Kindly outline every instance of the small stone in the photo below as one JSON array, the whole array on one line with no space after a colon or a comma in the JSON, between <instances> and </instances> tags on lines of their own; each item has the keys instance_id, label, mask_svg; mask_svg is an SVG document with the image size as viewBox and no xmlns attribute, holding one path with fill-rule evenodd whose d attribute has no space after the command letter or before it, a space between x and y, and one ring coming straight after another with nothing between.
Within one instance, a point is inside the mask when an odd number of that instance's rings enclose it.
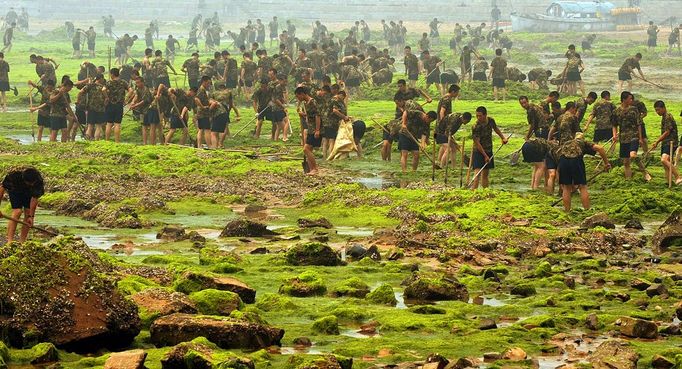
<instances>
[{"instance_id":1,"label":"small stone","mask_svg":"<svg viewBox=\"0 0 682 369\"><path fill-rule=\"evenodd\" d=\"M483 279L486 280L492 280L497 282L501 281L500 280L496 272L490 269L486 269L483 275Z\"/></svg>"},{"instance_id":2,"label":"small stone","mask_svg":"<svg viewBox=\"0 0 682 369\"><path fill-rule=\"evenodd\" d=\"M104 369L143 369L146 367L144 365L147 354L142 350L131 350L129 351L120 352L116 353L112 353L105 363Z\"/></svg>"},{"instance_id":3,"label":"small stone","mask_svg":"<svg viewBox=\"0 0 682 369\"><path fill-rule=\"evenodd\" d=\"M252 213L261 212L267 210L267 207L260 205L250 204L246 206L244 210L245 213Z\"/></svg>"},{"instance_id":4,"label":"small stone","mask_svg":"<svg viewBox=\"0 0 682 369\"><path fill-rule=\"evenodd\" d=\"M367 250L363 245L355 243L346 251L347 256L348 256L354 259L359 260L364 257L367 252Z\"/></svg>"},{"instance_id":5,"label":"small stone","mask_svg":"<svg viewBox=\"0 0 682 369\"><path fill-rule=\"evenodd\" d=\"M615 229L615 225L613 221L609 217L607 214L602 212L603 213L598 213L585 219L581 224L581 228L592 229L598 227L602 227L608 229Z\"/></svg>"},{"instance_id":6,"label":"small stone","mask_svg":"<svg viewBox=\"0 0 682 369\"><path fill-rule=\"evenodd\" d=\"M576 284L575 277L571 276L565 276L564 279L564 284L569 288L574 289Z\"/></svg>"},{"instance_id":7,"label":"small stone","mask_svg":"<svg viewBox=\"0 0 682 369\"><path fill-rule=\"evenodd\" d=\"M638 219L631 219L625 224L625 228L627 229L631 229L640 230L644 229L644 228L641 223Z\"/></svg>"},{"instance_id":8,"label":"small stone","mask_svg":"<svg viewBox=\"0 0 682 369\"><path fill-rule=\"evenodd\" d=\"M317 227L321 228L330 229L334 227L325 217L321 217L316 219L311 219L301 218L297 220L297 223L300 228L317 228Z\"/></svg>"},{"instance_id":9,"label":"small stone","mask_svg":"<svg viewBox=\"0 0 682 369\"><path fill-rule=\"evenodd\" d=\"M488 330L497 329L497 327L496 322L492 319L483 319L479 324L479 330Z\"/></svg>"},{"instance_id":10,"label":"small stone","mask_svg":"<svg viewBox=\"0 0 682 369\"><path fill-rule=\"evenodd\" d=\"M536 294L536 290L535 290L534 286L533 286L529 284L520 284L513 287L512 288L510 292L513 295L525 297L528 297Z\"/></svg>"},{"instance_id":11,"label":"small stone","mask_svg":"<svg viewBox=\"0 0 682 369\"><path fill-rule=\"evenodd\" d=\"M639 356L628 343L612 340L602 343L588 359L588 362L596 369L636 369Z\"/></svg>"},{"instance_id":12,"label":"small stone","mask_svg":"<svg viewBox=\"0 0 682 369\"><path fill-rule=\"evenodd\" d=\"M475 296L472 300L473 304L478 305L483 305L484 302L484 298L481 296Z\"/></svg>"},{"instance_id":13,"label":"small stone","mask_svg":"<svg viewBox=\"0 0 682 369\"><path fill-rule=\"evenodd\" d=\"M596 314L591 314L586 317L585 322L586 327L591 330L597 330L599 326L598 318Z\"/></svg>"},{"instance_id":14,"label":"small stone","mask_svg":"<svg viewBox=\"0 0 682 369\"><path fill-rule=\"evenodd\" d=\"M636 278L631 282L630 286L634 289L638 290L639 291L644 291L648 289L651 285L649 282L639 278Z\"/></svg>"},{"instance_id":15,"label":"small stone","mask_svg":"<svg viewBox=\"0 0 682 369\"><path fill-rule=\"evenodd\" d=\"M372 245L368 250L367 248L367 254L366 252L365 257L369 257L371 259L375 261L380 261L381 259L381 255L376 245Z\"/></svg>"},{"instance_id":16,"label":"small stone","mask_svg":"<svg viewBox=\"0 0 682 369\"><path fill-rule=\"evenodd\" d=\"M659 331L660 334L666 335L668 336L679 335L681 334L681 330L679 325L677 324L672 324L661 328Z\"/></svg>"},{"instance_id":17,"label":"small stone","mask_svg":"<svg viewBox=\"0 0 682 369\"><path fill-rule=\"evenodd\" d=\"M666 287L662 284L655 284L650 286L650 287L646 289L646 294L650 297L659 296L668 294L668 291Z\"/></svg>"},{"instance_id":18,"label":"small stone","mask_svg":"<svg viewBox=\"0 0 682 369\"><path fill-rule=\"evenodd\" d=\"M621 323L620 328L621 335L622 334L629 337L638 338L650 338L652 339L658 337L658 326L653 322L645 320L629 317L623 317L619 319Z\"/></svg>"},{"instance_id":19,"label":"small stone","mask_svg":"<svg viewBox=\"0 0 682 369\"><path fill-rule=\"evenodd\" d=\"M250 251L249 253L253 255L258 255L267 254L268 252L267 248L263 247L259 247Z\"/></svg>"},{"instance_id":20,"label":"small stone","mask_svg":"<svg viewBox=\"0 0 682 369\"><path fill-rule=\"evenodd\" d=\"M486 363L494 362L502 359L503 357L503 355L499 353L495 352L491 352L487 353L484 353L483 358Z\"/></svg>"},{"instance_id":21,"label":"small stone","mask_svg":"<svg viewBox=\"0 0 682 369\"><path fill-rule=\"evenodd\" d=\"M207 239L196 231L190 231L187 235L188 239L193 242L205 243Z\"/></svg>"},{"instance_id":22,"label":"small stone","mask_svg":"<svg viewBox=\"0 0 682 369\"><path fill-rule=\"evenodd\" d=\"M675 363L668 359L660 355L655 355L652 360L651 363L652 368L657 369L670 369L674 367Z\"/></svg>"},{"instance_id":23,"label":"small stone","mask_svg":"<svg viewBox=\"0 0 682 369\"><path fill-rule=\"evenodd\" d=\"M29 364L34 365L43 364L55 362L59 360L59 357L57 349L52 343L39 343L31 348L33 355Z\"/></svg>"},{"instance_id":24,"label":"small stone","mask_svg":"<svg viewBox=\"0 0 682 369\"><path fill-rule=\"evenodd\" d=\"M293 344L296 346L305 347L311 347L312 345L312 341L307 337L298 337L293 340Z\"/></svg>"},{"instance_id":25,"label":"small stone","mask_svg":"<svg viewBox=\"0 0 682 369\"><path fill-rule=\"evenodd\" d=\"M170 225L165 226L157 233L156 238L171 241L180 241L186 239L187 235L185 229L179 226Z\"/></svg>"},{"instance_id":26,"label":"small stone","mask_svg":"<svg viewBox=\"0 0 682 369\"><path fill-rule=\"evenodd\" d=\"M523 349L519 348L509 348L503 355L503 359L513 361L522 361L527 359L527 354Z\"/></svg>"}]
</instances>

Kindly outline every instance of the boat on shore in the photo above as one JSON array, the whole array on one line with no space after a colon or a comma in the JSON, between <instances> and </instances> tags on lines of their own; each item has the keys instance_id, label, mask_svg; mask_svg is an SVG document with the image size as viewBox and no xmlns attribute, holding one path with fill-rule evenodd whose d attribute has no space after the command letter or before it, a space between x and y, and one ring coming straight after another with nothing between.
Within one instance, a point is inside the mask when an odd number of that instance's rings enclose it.
<instances>
[{"instance_id":1,"label":"boat on shore","mask_svg":"<svg viewBox=\"0 0 682 369\"><path fill-rule=\"evenodd\" d=\"M596 1L556 1L551 4L543 14L525 14L511 13L512 30L519 32L537 32L546 33L571 31L584 32L616 31L620 25L638 25L640 8L618 8L610 2Z\"/></svg>"}]
</instances>

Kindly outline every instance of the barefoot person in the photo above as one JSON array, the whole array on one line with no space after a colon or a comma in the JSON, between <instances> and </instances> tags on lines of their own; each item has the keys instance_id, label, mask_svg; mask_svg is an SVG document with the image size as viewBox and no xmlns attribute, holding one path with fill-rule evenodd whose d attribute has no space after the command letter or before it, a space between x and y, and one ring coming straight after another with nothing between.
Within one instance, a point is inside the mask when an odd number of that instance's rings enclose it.
<instances>
[{"instance_id":1,"label":"barefoot person","mask_svg":"<svg viewBox=\"0 0 682 369\"><path fill-rule=\"evenodd\" d=\"M639 111L634 106L634 96L628 91L621 92L621 105L615 109L614 113L613 140L618 139L620 144L620 158L623 159L624 173L626 179L632 179L631 161L635 161L643 174L646 182L650 181L651 177L641 161L637 156L637 152L640 144L643 140L639 116Z\"/></svg>"},{"instance_id":2,"label":"barefoot person","mask_svg":"<svg viewBox=\"0 0 682 369\"><path fill-rule=\"evenodd\" d=\"M24 222L29 224L22 227L19 241L23 243L26 239L30 228L34 223L35 212L37 207L39 198L44 194L44 183L41 174L34 168L29 167L10 171L4 178L0 186L0 203L4 197L4 194L7 193L12 207L11 218L19 220L23 212L24 218ZM7 227L7 243L13 242L17 225L17 222L10 220Z\"/></svg>"},{"instance_id":3,"label":"barefoot person","mask_svg":"<svg viewBox=\"0 0 682 369\"><path fill-rule=\"evenodd\" d=\"M499 136L503 144L507 144L507 139L502 133L497 126L495 120L487 115L487 109L481 106L476 109L476 123L472 128L472 137L474 141L474 148L472 160L473 164L472 168L477 172L481 169L481 173L473 179L472 189L477 189L480 183L481 187L486 188L489 186L489 170L494 168L492 136L493 130Z\"/></svg>"},{"instance_id":4,"label":"barefoot person","mask_svg":"<svg viewBox=\"0 0 682 369\"><path fill-rule=\"evenodd\" d=\"M665 178L669 178L670 174L669 171L672 170L672 174L676 185L682 183L682 179L679 174L676 166L672 165L672 158L678 147L678 131L675 119L667 110L665 103L661 100L654 102L654 108L657 114L662 117L661 124L661 135L654 143L651 148L651 150L655 149L661 143L661 161L665 171Z\"/></svg>"},{"instance_id":5,"label":"barefoot person","mask_svg":"<svg viewBox=\"0 0 682 369\"><path fill-rule=\"evenodd\" d=\"M562 197L564 208L567 212L571 210L571 195L576 188L579 191L583 208L590 209L590 201L587 186L586 172L583 158L584 154L591 155L599 154L604 162L604 168L607 172L611 167L609 160L603 147L584 140L581 132L579 132L574 139L563 142L560 149L560 157L558 166L559 176L559 180L562 190Z\"/></svg>"},{"instance_id":6,"label":"barefoot person","mask_svg":"<svg viewBox=\"0 0 682 369\"><path fill-rule=\"evenodd\" d=\"M318 167L315 158L314 149L321 147L321 120L316 101L311 97L308 89L304 87L297 87L295 91L296 98L301 105L299 112L304 128L304 153L309 175L316 175L318 172Z\"/></svg>"}]
</instances>

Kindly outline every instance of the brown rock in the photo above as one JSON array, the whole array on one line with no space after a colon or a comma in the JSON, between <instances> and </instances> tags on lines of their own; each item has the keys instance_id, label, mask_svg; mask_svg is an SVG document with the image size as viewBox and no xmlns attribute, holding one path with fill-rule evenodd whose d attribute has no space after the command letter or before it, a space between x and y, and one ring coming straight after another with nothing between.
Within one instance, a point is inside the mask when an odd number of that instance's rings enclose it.
<instances>
[{"instance_id":1,"label":"brown rock","mask_svg":"<svg viewBox=\"0 0 682 369\"><path fill-rule=\"evenodd\" d=\"M513 361L519 361L526 360L527 356L527 354L523 349L519 348L509 348L503 355L503 359Z\"/></svg>"},{"instance_id":2,"label":"brown rock","mask_svg":"<svg viewBox=\"0 0 682 369\"><path fill-rule=\"evenodd\" d=\"M591 364L593 369L636 369L639 356L627 343L611 340L601 344L592 355L588 358L588 362Z\"/></svg>"},{"instance_id":3,"label":"brown rock","mask_svg":"<svg viewBox=\"0 0 682 369\"><path fill-rule=\"evenodd\" d=\"M321 217L317 219L311 219L301 218L297 220L298 226L302 228L314 228L318 227L328 229L334 228L330 221L323 217Z\"/></svg>"},{"instance_id":4,"label":"brown rock","mask_svg":"<svg viewBox=\"0 0 682 369\"><path fill-rule=\"evenodd\" d=\"M171 292L165 289L157 288L144 290L131 296L132 300L140 307L144 308L148 312L154 313L163 316L175 313L181 313L194 314L198 312L192 301L184 294L177 292Z\"/></svg>"},{"instance_id":5,"label":"brown rock","mask_svg":"<svg viewBox=\"0 0 682 369\"><path fill-rule=\"evenodd\" d=\"M221 232L220 237L262 237L278 235L278 233L268 230L266 225L261 223L245 219L240 219L229 222Z\"/></svg>"},{"instance_id":6,"label":"brown rock","mask_svg":"<svg viewBox=\"0 0 682 369\"><path fill-rule=\"evenodd\" d=\"M143 369L145 368L144 364L147 356L147 353L142 350L132 350L123 352L116 353L112 353L105 363L104 369Z\"/></svg>"},{"instance_id":7,"label":"brown rock","mask_svg":"<svg viewBox=\"0 0 682 369\"><path fill-rule=\"evenodd\" d=\"M171 225L166 225L157 233L156 238L159 239L171 241L182 241L188 237L186 233L185 229L179 226Z\"/></svg>"},{"instance_id":8,"label":"brown rock","mask_svg":"<svg viewBox=\"0 0 682 369\"><path fill-rule=\"evenodd\" d=\"M654 284L652 285L646 289L646 294L650 297L666 295L668 295L668 291L664 284Z\"/></svg>"},{"instance_id":9,"label":"brown rock","mask_svg":"<svg viewBox=\"0 0 682 369\"><path fill-rule=\"evenodd\" d=\"M228 318L222 318L206 316L196 316L185 314L174 314L156 319L150 329L151 341L158 346L168 346L190 341L198 337L210 337L211 341L220 347L226 349L260 349L275 345L279 345L284 334L284 330L260 324Z\"/></svg>"},{"instance_id":10,"label":"brown rock","mask_svg":"<svg viewBox=\"0 0 682 369\"><path fill-rule=\"evenodd\" d=\"M670 246L679 242L682 238L682 210L678 209L673 212L659 228L654 233L651 239L652 248L653 248L655 252L662 252Z\"/></svg>"},{"instance_id":11,"label":"brown rock","mask_svg":"<svg viewBox=\"0 0 682 369\"><path fill-rule=\"evenodd\" d=\"M620 332L624 335L635 338L656 338L658 335L658 326L653 322L645 320L629 317L623 317L619 319L621 323L620 328Z\"/></svg>"},{"instance_id":12,"label":"brown rock","mask_svg":"<svg viewBox=\"0 0 682 369\"><path fill-rule=\"evenodd\" d=\"M660 355L655 355L652 360L651 365L654 369L670 369L674 367L675 363L668 359Z\"/></svg>"},{"instance_id":13,"label":"brown rock","mask_svg":"<svg viewBox=\"0 0 682 369\"><path fill-rule=\"evenodd\" d=\"M597 314L591 314L586 317L585 322L586 327L591 330L597 330L599 326Z\"/></svg>"},{"instance_id":14,"label":"brown rock","mask_svg":"<svg viewBox=\"0 0 682 369\"><path fill-rule=\"evenodd\" d=\"M591 228L602 227L608 229L615 229L615 225L611 219L609 218L607 214L602 212L603 213L598 213L585 219L581 224L581 228L593 229Z\"/></svg>"},{"instance_id":15,"label":"brown rock","mask_svg":"<svg viewBox=\"0 0 682 369\"><path fill-rule=\"evenodd\" d=\"M187 281L186 285L194 288L188 288L181 287L177 289L181 292L190 293L205 289L214 289L233 292L239 295L243 302L248 304L255 303L256 290L250 287L244 283L234 278L186 271L181 277L182 281ZM201 287L197 291L196 287L197 285ZM180 286L184 286L182 283Z\"/></svg>"}]
</instances>

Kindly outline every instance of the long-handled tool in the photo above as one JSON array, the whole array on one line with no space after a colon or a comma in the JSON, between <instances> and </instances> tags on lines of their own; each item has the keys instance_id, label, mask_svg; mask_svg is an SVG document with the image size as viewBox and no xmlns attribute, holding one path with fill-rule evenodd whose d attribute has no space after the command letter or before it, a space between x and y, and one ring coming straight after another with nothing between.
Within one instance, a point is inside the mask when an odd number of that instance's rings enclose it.
<instances>
[{"instance_id":1,"label":"long-handled tool","mask_svg":"<svg viewBox=\"0 0 682 369\"><path fill-rule=\"evenodd\" d=\"M59 234L40 227L35 226L21 220L13 218L4 214L0 213L0 217L1 217L9 221L13 221L36 230L42 232L51 236L58 236Z\"/></svg>"},{"instance_id":2,"label":"long-handled tool","mask_svg":"<svg viewBox=\"0 0 682 369\"><path fill-rule=\"evenodd\" d=\"M36 140L35 135L35 124L34 120L33 103L33 99L31 94L29 94L29 100L30 110L29 108L30 116L32 133L33 142L37 141Z\"/></svg>"},{"instance_id":3,"label":"long-handled tool","mask_svg":"<svg viewBox=\"0 0 682 369\"><path fill-rule=\"evenodd\" d=\"M463 183L463 170L465 151L465 144L466 140L467 139L463 138L461 152L460 168L459 169L460 188L462 187ZM471 158L470 161L471 163Z\"/></svg>"},{"instance_id":4,"label":"long-handled tool","mask_svg":"<svg viewBox=\"0 0 682 369\"><path fill-rule=\"evenodd\" d=\"M493 154L486 163L482 166L469 183L467 187L468 188L470 188L473 183L475 182L478 177L499 152L505 145L505 143L503 143ZM512 132L507 138L507 140L513 136ZM473 157L472 160L473 162Z\"/></svg>"},{"instance_id":5,"label":"long-handled tool","mask_svg":"<svg viewBox=\"0 0 682 369\"><path fill-rule=\"evenodd\" d=\"M609 155L615 146L615 140L613 140L613 136L609 141L611 141L611 143L608 150L607 151L607 155ZM595 170L599 169L603 162L603 159L600 159L600 160L595 168ZM607 142L608 144L608 141Z\"/></svg>"},{"instance_id":6,"label":"long-handled tool","mask_svg":"<svg viewBox=\"0 0 682 369\"><path fill-rule=\"evenodd\" d=\"M671 140L669 144L670 149L669 162L670 167L668 171L668 188L671 189L672 187L672 179L673 165L672 167L673 162L672 158L673 152L673 141Z\"/></svg>"},{"instance_id":7,"label":"long-handled tool","mask_svg":"<svg viewBox=\"0 0 682 369\"><path fill-rule=\"evenodd\" d=\"M432 154L434 159L435 159L436 155L436 134L434 131L434 135L432 145ZM432 182L435 182L435 178L436 164L435 160L433 160L432 163ZM447 169L447 164L446 167Z\"/></svg>"},{"instance_id":8,"label":"long-handled tool","mask_svg":"<svg viewBox=\"0 0 682 369\"><path fill-rule=\"evenodd\" d=\"M512 166L516 166L518 163L522 150L523 145L522 147L515 151L510 155L510 165Z\"/></svg>"},{"instance_id":9,"label":"long-handled tool","mask_svg":"<svg viewBox=\"0 0 682 369\"><path fill-rule=\"evenodd\" d=\"M475 145L472 146L471 154L467 171L466 176L466 182L468 183L470 179L470 176L473 164L473 158L475 147ZM463 184L462 185L461 183L460 188L462 188Z\"/></svg>"},{"instance_id":10,"label":"long-handled tool","mask_svg":"<svg viewBox=\"0 0 682 369\"><path fill-rule=\"evenodd\" d=\"M661 85L653 82L645 78L638 76L637 75L633 73L632 75L633 75L637 78L658 88L663 89L668 89L668 88Z\"/></svg>"},{"instance_id":11,"label":"long-handled tool","mask_svg":"<svg viewBox=\"0 0 682 369\"><path fill-rule=\"evenodd\" d=\"M267 107L262 110L253 118L248 122L233 135L232 136L233 138L240 134L243 130L247 128L252 122L256 121L261 114L266 110L269 108Z\"/></svg>"}]
</instances>

